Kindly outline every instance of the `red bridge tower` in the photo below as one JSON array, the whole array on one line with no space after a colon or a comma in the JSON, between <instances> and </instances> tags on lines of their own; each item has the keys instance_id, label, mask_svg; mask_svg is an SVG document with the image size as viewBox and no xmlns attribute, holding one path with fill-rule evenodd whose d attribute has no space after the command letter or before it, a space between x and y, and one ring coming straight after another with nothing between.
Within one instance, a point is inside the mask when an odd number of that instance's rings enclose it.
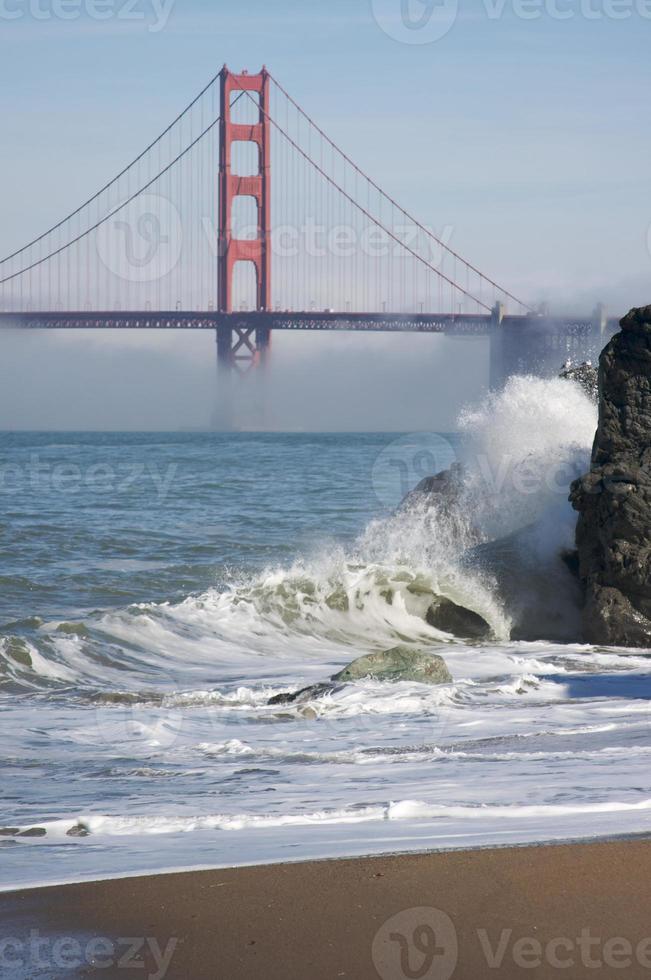
<instances>
[{"instance_id":1,"label":"red bridge tower","mask_svg":"<svg viewBox=\"0 0 651 980\"><path fill-rule=\"evenodd\" d=\"M221 114L220 129L218 306L221 313L233 314L233 277L237 262L250 262L255 266L256 282L256 310L271 311L271 170L270 166L271 130L269 111L270 78L265 68L257 75L232 74L225 65L221 73ZM265 358L270 346L270 329L266 327L251 327L244 311L240 317L233 317L229 325L220 325L217 330L218 360L221 368L237 367L245 371ZM252 240L241 240L233 237L232 221L233 203L238 196L252 196L257 204L257 238ZM257 145L259 162L258 173L251 176L234 175L231 169L232 145L236 141L252 142ZM232 123L233 93L241 93L240 98L250 100L248 93L257 94L259 101L259 119L255 124Z\"/></svg>"}]
</instances>

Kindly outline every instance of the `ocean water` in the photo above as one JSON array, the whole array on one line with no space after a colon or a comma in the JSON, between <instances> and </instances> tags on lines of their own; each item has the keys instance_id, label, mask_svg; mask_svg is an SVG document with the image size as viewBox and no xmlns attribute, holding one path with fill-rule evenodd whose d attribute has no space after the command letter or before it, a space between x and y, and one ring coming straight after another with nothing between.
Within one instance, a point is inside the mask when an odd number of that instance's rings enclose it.
<instances>
[{"instance_id":1,"label":"ocean water","mask_svg":"<svg viewBox=\"0 0 651 980\"><path fill-rule=\"evenodd\" d=\"M587 466L596 419L594 406L572 384L521 379L462 415L458 434L16 434L0 434L0 809L0 888L159 870L448 847L466 847L646 832L651 825L650 731L651 662L642 652L589 647L573 641L510 642L512 607L493 581L458 561L466 548L528 526L536 529L534 562L559 609L574 603L567 581L546 562L562 546L571 545L574 516L566 501L568 480ZM365 680L293 705L269 706L269 696L325 680L354 657L400 644L443 655L454 679L443 687ZM396 512L400 498L420 480L459 459L467 465L461 513L417 504ZM434 595L445 595L478 611L492 627L491 639L473 644L436 631L423 618Z\"/></svg>"}]
</instances>

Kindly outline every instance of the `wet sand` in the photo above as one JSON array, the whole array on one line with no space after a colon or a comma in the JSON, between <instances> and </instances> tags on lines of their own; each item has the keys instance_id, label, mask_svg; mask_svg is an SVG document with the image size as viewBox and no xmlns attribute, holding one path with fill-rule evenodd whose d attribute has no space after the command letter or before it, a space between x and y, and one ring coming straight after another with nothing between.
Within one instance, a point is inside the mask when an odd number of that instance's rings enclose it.
<instances>
[{"instance_id":1,"label":"wet sand","mask_svg":"<svg viewBox=\"0 0 651 980\"><path fill-rule=\"evenodd\" d=\"M414 980L480 980L484 978L651 978L651 843L638 839L632 841L450 852L290 864L123 879L0 894L0 976L27 978L85 976L169 980L314 980Z\"/></svg>"}]
</instances>

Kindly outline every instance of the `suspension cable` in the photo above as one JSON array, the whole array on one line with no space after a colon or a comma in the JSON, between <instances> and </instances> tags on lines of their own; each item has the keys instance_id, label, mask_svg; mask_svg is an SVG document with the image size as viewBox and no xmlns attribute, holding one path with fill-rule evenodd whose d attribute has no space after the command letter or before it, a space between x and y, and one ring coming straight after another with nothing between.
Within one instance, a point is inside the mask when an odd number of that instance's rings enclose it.
<instances>
[{"instance_id":1,"label":"suspension cable","mask_svg":"<svg viewBox=\"0 0 651 980\"><path fill-rule=\"evenodd\" d=\"M103 225L121 211L140 195L150 188L153 184L167 173L201 141L221 120L221 116L215 119L209 126L165 167L156 175L124 201L101 219L61 247L40 258L17 272L0 279L0 286L30 271L62 253L72 246L85 238Z\"/></svg>"},{"instance_id":2,"label":"suspension cable","mask_svg":"<svg viewBox=\"0 0 651 980\"><path fill-rule=\"evenodd\" d=\"M389 195L352 160L317 124L289 94L270 72L270 77L281 92L289 101L317 131L322 138L326 140L335 151L376 190L384 197L421 231L436 242L440 247L459 260L482 279L529 312L533 312L532 308L484 274L478 269L448 246L429 229L422 224Z\"/></svg>"},{"instance_id":3,"label":"suspension cable","mask_svg":"<svg viewBox=\"0 0 651 980\"><path fill-rule=\"evenodd\" d=\"M274 126L304 158L310 165L314 168L342 195L356 208L378 227L391 237L395 242L407 251L420 262L437 275L446 281L454 288L474 302L484 307L487 311L491 312L491 307L464 289L426 260L374 217L338 184L302 149L252 96L247 90L246 94L254 105L265 115Z\"/></svg>"},{"instance_id":4,"label":"suspension cable","mask_svg":"<svg viewBox=\"0 0 651 980\"><path fill-rule=\"evenodd\" d=\"M221 116L217 116L191 143L144 185L128 197L119 205L83 232L56 249L25 267L0 279L0 286L21 276L61 254L67 249L84 239L103 225L131 203L167 173L210 133L221 120ZM240 92L233 101L233 107L242 97L245 92ZM14 254L14 257L27 249L31 246L26 246ZM206 86L201 94L206 93L214 80ZM99 191L90 201L96 200L103 191ZM79 213L84 206L75 211L69 218ZM54 228L60 227L69 219L65 219ZM39 241L46 237L47 233L34 241ZM190 104L194 106L200 96ZM156 144L150 144L150 149ZM169 132L171 125L165 132Z\"/></svg>"},{"instance_id":5,"label":"suspension cable","mask_svg":"<svg viewBox=\"0 0 651 980\"><path fill-rule=\"evenodd\" d=\"M96 200L116 183L130 170L151 150L161 141L210 89L221 75L221 70L207 84L199 93L160 135L147 146L140 154L109 182L85 202L67 216L32 241L0 260L1 265L21 254L40 242L77 215Z\"/></svg>"}]
</instances>

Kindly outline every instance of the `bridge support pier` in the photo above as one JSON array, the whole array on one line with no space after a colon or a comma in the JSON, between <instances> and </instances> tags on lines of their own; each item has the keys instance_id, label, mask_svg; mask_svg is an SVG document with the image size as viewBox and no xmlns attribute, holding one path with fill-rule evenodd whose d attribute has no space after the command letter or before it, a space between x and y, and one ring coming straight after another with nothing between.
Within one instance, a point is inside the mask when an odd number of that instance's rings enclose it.
<instances>
[{"instance_id":1,"label":"bridge support pier","mask_svg":"<svg viewBox=\"0 0 651 980\"><path fill-rule=\"evenodd\" d=\"M230 373L233 368L241 374L246 374L254 367L260 366L264 367L268 361L271 345L271 328L263 326L253 327L244 318L231 325L221 325L217 327L216 332L218 366L220 373Z\"/></svg>"},{"instance_id":2,"label":"bridge support pier","mask_svg":"<svg viewBox=\"0 0 651 980\"><path fill-rule=\"evenodd\" d=\"M502 325L504 317L504 309L502 303L497 303L491 314L491 323L489 345L489 386L491 390L499 390L505 382L504 371L504 339Z\"/></svg>"},{"instance_id":3,"label":"bridge support pier","mask_svg":"<svg viewBox=\"0 0 651 980\"><path fill-rule=\"evenodd\" d=\"M588 360L596 362L602 349L617 328L616 322L609 320L604 306L599 304L590 318L552 317L545 313L531 314L525 318L508 317L499 303L493 311L492 324L490 335L490 390L499 390L514 375L532 375L545 378L557 377L566 359L578 363Z\"/></svg>"},{"instance_id":4,"label":"bridge support pier","mask_svg":"<svg viewBox=\"0 0 651 980\"><path fill-rule=\"evenodd\" d=\"M217 350L217 383L216 387L212 428L218 431L232 431L234 422L233 399L233 387L231 353L232 342L230 329L219 327L215 331Z\"/></svg>"},{"instance_id":5,"label":"bridge support pier","mask_svg":"<svg viewBox=\"0 0 651 980\"><path fill-rule=\"evenodd\" d=\"M235 398L246 398L246 404L242 406L248 415L259 416L264 423L265 409L264 369L268 363L271 347L271 328L264 326L253 327L244 318L233 325L219 325L216 329L217 363L217 391L214 422L214 427L225 432L234 429L236 413ZM252 392L246 385L247 390L240 391L234 384L234 375L247 376L254 368L258 380Z\"/></svg>"}]
</instances>

